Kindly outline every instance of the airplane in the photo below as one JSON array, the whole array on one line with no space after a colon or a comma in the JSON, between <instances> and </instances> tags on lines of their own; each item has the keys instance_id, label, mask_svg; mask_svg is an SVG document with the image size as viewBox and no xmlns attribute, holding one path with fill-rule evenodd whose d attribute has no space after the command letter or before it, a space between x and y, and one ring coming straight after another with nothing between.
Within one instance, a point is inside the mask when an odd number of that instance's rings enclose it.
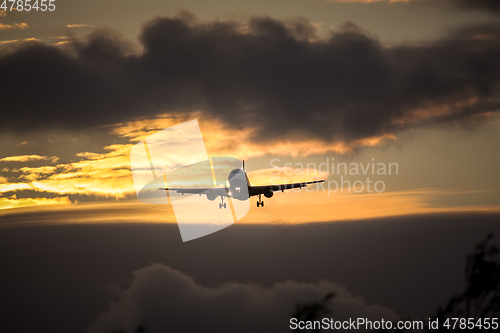
<instances>
[{"instance_id":1,"label":"airplane","mask_svg":"<svg viewBox=\"0 0 500 333\"><path fill-rule=\"evenodd\" d=\"M273 197L274 192L287 190L295 188L300 188L307 187L307 185L326 182L323 180L286 184L272 185L252 186L246 173L245 168L245 162L243 161L241 169L234 169L230 172L228 177L229 187L213 188L159 188L158 190L174 191L183 195L186 194L193 194L206 195L208 200L213 201L220 197L221 199L221 203L219 203L219 209L226 208L226 203L224 203L224 197L233 198L242 201L247 200L252 196L258 196L257 207L264 207L264 202L261 197L263 195L267 198Z\"/></svg>"}]
</instances>

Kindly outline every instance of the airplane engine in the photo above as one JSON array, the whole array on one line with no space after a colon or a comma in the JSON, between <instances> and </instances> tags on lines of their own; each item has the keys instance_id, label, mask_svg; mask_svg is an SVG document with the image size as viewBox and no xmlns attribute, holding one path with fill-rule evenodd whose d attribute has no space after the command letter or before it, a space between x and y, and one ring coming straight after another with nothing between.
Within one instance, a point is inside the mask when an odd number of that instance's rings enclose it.
<instances>
[{"instance_id":1,"label":"airplane engine","mask_svg":"<svg viewBox=\"0 0 500 333\"><path fill-rule=\"evenodd\" d=\"M263 193L266 198L270 198L272 197L274 193L271 188L272 187L268 186L264 189L264 193Z\"/></svg>"},{"instance_id":2,"label":"airplane engine","mask_svg":"<svg viewBox=\"0 0 500 333\"><path fill-rule=\"evenodd\" d=\"M206 195L207 199L211 201L214 201L217 197L217 196L214 190L213 189L209 189L208 191L207 189Z\"/></svg>"}]
</instances>

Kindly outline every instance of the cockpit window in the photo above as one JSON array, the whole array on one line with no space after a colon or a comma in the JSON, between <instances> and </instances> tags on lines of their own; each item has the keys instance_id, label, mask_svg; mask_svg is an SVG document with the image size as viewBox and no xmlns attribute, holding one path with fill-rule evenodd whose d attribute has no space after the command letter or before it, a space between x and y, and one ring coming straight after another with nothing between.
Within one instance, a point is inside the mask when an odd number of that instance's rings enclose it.
<instances>
[{"instance_id":1,"label":"cockpit window","mask_svg":"<svg viewBox=\"0 0 500 333\"><path fill-rule=\"evenodd\" d=\"M239 169L235 169L231 171L228 178L230 179L240 172L240 171Z\"/></svg>"}]
</instances>

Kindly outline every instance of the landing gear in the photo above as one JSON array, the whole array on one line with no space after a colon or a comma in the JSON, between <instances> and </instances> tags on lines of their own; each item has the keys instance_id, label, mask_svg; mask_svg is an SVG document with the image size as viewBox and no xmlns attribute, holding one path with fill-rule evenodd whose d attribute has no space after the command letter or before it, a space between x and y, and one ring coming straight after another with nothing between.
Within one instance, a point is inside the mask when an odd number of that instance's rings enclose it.
<instances>
[{"instance_id":1,"label":"landing gear","mask_svg":"<svg viewBox=\"0 0 500 333\"><path fill-rule=\"evenodd\" d=\"M259 194L258 196L257 207L262 206L260 207L264 207L264 201L261 200L261 195Z\"/></svg>"},{"instance_id":2,"label":"landing gear","mask_svg":"<svg viewBox=\"0 0 500 333\"><path fill-rule=\"evenodd\" d=\"M221 196L221 201L223 201L219 204L219 208L220 210L223 206L225 210L226 208L226 203L224 203L224 198L225 197Z\"/></svg>"}]
</instances>

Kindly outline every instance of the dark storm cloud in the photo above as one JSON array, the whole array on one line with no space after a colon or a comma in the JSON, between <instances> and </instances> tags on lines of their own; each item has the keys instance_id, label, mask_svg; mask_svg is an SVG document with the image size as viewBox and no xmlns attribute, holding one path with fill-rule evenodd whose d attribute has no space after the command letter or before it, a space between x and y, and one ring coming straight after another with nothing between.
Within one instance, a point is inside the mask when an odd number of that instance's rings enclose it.
<instances>
[{"instance_id":1,"label":"dark storm cloud","mask_svg":"<svg viewBox=\"0 0 500 333\"><path fill-rule=\"evenodd\" d=\"M188 13L172 18L155 18L144 25L140 40L144 51L139 54L131 54L131 46L115 33L99 29L90 34L84 42L75 42L68 50L43 44L30 44L0 55L2 129L26 130L47 126L75 128L121 122L137 117L152 116L161 112L203 110L235 127L258 126L255 137L265 139L295 135L325 139L353 140L396 131L407 126L396 121L406 117L416 109L468 101L470 105L457 107L435 121L466 120L472 116L498 110L497 100L500 75L500 25L494 24L462 28L438 40L417 44L386 47L375 37L352 24L346 24L325 40L314 40L314 27L304 18L287 23L266 17L255 17L244 23L225 21L200 22Z\"/></svg>"}]
</instances>

